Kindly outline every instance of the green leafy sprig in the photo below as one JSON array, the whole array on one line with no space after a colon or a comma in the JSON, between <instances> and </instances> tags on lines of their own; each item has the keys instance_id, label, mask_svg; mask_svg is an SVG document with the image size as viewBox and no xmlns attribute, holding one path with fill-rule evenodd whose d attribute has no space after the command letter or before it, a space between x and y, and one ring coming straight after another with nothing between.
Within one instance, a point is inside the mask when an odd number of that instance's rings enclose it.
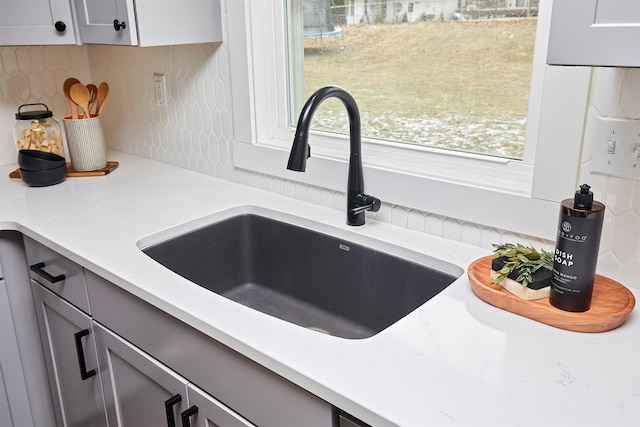
<instances>
[{"instance_id":1,"label":"green leafy sprig","mask_svg":"<svg viewBox=\"0 0 640 427\"><path fill-rule=\"evenodd\" d=\"M519 271L519 276L515 279L525 287L532 283L534 273L543 267L551 270L553 266L553 254L543 249L539 252L532 246L526 246L519 244L493 244L494 250L494 258L507 257L508 260L503 267L497 273L493 281L494 284L500 284L508 275L514 271Z\"/></svg>"}]
</instances>

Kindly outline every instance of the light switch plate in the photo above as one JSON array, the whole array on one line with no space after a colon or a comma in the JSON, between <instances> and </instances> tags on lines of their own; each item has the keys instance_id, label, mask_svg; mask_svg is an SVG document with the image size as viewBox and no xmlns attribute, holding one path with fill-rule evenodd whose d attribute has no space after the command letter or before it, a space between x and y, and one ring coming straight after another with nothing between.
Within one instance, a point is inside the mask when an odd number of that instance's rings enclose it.
<instances>
[{"instance_id":1,"label":"light switch plate","mask_svg":"<svg viewBox=\"0 0 640 427\"><path fill-rule=\"evenodd\" d=\"M640 180L640 120L604 117L599 116L596 120L592 144L592 157L590 169L592 173L608 175Z\"/></svg>"}]
</instances>

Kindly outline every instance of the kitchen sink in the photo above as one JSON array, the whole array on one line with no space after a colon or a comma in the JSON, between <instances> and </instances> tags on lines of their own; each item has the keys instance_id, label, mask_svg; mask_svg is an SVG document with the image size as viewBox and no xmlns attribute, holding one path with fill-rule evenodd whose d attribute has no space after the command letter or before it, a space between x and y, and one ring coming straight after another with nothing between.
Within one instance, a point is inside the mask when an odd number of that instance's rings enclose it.
<instances>
[{"instance_id":1,"label":"kitchen sink","mask_svg":"<svg viewBox=\"0 0 640 427\"><path fill-rule=\"evenodd\" d=\"M181 234L142 241L139 245L145 254L172 271L206 289L248 307L303 327L340 337L354 339L370 337L390 326L441 292L464 272L459 267L434 258L339 229L298 218L260 213L241 212Z\"/></svg>"}]
</instances>

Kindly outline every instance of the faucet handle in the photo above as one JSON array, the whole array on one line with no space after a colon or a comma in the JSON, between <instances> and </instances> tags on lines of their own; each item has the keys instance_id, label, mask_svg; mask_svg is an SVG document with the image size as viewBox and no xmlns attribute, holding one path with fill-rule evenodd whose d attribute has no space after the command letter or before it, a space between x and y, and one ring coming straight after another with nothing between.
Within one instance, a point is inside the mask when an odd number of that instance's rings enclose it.
<instances>
[{"instance_id":1,"label":"faucet handle","mask_svg":"<svg viewBox=\"0 0 640 427\"><path fill-rule=\"evenodd\" d=\"M378 212L381 206L381 202L378 198L364 194L358 194L355 198L354 203L354 207L350 210L353 215L360 213L367 211Z\"/></svg>"}]
</instances>

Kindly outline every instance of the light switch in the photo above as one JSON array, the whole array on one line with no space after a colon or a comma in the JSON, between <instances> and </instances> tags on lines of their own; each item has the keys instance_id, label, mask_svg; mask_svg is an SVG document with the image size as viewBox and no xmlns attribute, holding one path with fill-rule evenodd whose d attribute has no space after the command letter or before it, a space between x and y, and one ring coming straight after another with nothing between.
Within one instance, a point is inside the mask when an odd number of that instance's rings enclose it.
<instances>
[{"instance_id":1,"label":"light switch","mask_svg":"<svg viewBox=\"0 0 640 427\"><path fill-rule=\"evenodd\" d=\"M635 179L640 179L640 120L604 117L596 117L593 123L594 128L588 137L592 138L592 158L590 164L590 169L592 173Z\"/></svg>"}]
</instances>

